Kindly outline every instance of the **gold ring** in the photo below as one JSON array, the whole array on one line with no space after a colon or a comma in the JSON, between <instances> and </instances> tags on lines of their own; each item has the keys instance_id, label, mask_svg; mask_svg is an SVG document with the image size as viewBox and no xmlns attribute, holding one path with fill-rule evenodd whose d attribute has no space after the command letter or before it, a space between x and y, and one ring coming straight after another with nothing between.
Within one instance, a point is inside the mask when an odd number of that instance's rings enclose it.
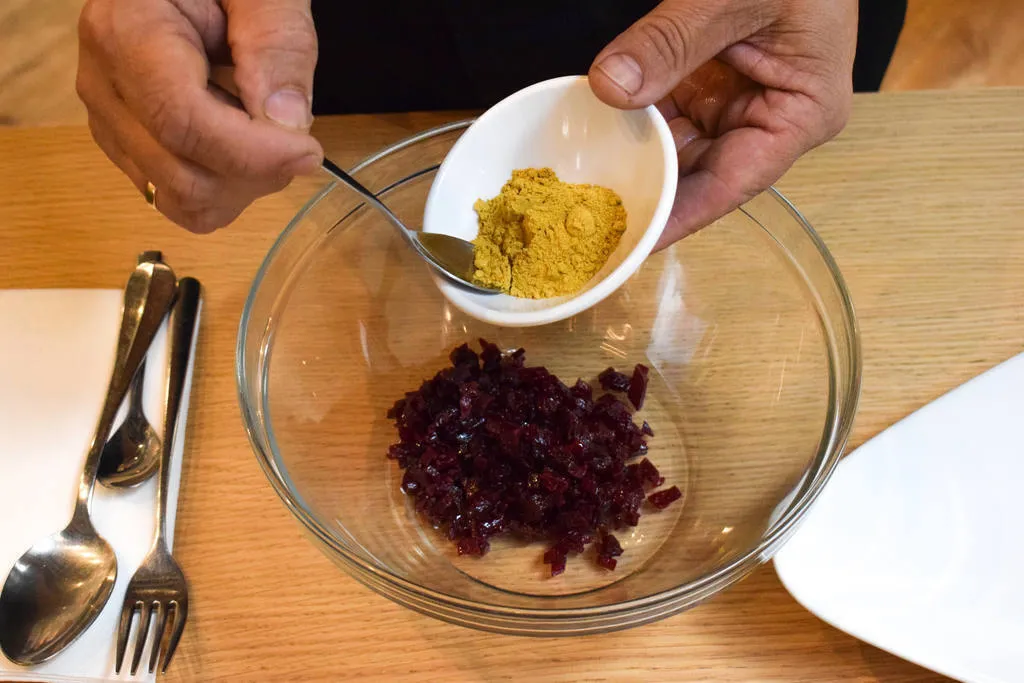
<instances>
[{"instance_id":1,"label":"gold ring","mask_svg":"<svg viewBox=\"0 0 1024 683\"><path fill-rule=\"evenodd\" d=\"M156 189L155 185L151 182L147 182L144 194L145 201L152 207L155 208Z\"/></svg>"}]
</instances>

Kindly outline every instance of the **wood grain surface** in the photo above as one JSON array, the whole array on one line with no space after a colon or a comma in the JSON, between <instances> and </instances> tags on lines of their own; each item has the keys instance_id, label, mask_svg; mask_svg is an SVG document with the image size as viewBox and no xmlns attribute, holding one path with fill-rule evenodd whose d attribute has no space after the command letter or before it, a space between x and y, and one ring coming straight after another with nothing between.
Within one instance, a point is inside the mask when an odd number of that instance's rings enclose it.
<instances>
[{"instance_id":1,"label":"wood grain surface","mask_svg":"<svg viewBox=\"0 0 1024 683\"><path fill-rule=\"evenodd\" d=\"M348 679L430 681L556 680L788 681L936 681L942 678L834 630L802 609L783 589L769 564L720 597L689 612L631 631L576 639L538 640L483 634L428 619L398 607L351 580L310 544L268 485L253 456L240 422L233 372L235 335L244 298L264 253L317 182L305 180L251 208L234 226L210 236L190 236L151 211L80 127L0 130L0 287L120 287L138 251L160 248L179 274L197 276L207 288L175 551L192 584L190 621L168 681L328 681ZM1020 351L1024 337L1024 89L973 92L892 94L858 97L850 126L836 141L804 157L779 185L823 235L844 273L860 316L865 380L853 446L955 386ZM450 118L439 115L338 118L317 123L316 133L337 161L349 164L386 143Z\"/></svg>"},{"instance_id":2,"label":"wood grain surface","mask_svg":"<svg viewBox=\"0 0 1024 683\"><path fill-rule=\"evenodd\" d=\"M75 82L78 60L77 20L85 0L4 0L0 5L0 124L85 124L87 119L86 109L76 95Z\"/></svg>"},{"instance_id":3,"label":"wood grain surface","mask_svg":"<svg viewBox=\"0 0 1024 683\"><path fill-rule=\"evenodd\" d=\"M976 88L982 86L1024 86L1024 43L1021 39L1021 28L1024 23L1024 4L1016 0L985 0L969 3L958 0L909 0L905 26L882 85L882 90L898 90Z\"/></svg>"}]
</instances>

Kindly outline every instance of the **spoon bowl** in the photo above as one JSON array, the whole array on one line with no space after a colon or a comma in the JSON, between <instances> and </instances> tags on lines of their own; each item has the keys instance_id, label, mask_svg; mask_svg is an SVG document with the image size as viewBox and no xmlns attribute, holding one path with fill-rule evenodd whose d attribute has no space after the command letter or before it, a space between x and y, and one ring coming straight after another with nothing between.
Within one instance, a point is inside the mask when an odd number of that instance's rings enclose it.
<instances>
[{"instance_id":1,"label":"spoon bowl","mask_svg":"<svg viewBox=\"0 0 1024 683\"><path fill-rule=\"evenodd\" d=\"M417 242L425 259L445 274L461 273L459 280L464 289L467 282L472 288L468 291L476 291L484 295L498 294L497 290L490 289L474 284L471 279L474 271L474 245L470 242L446 234L418 232L414 234Z\"/></svg>"},{"instance_id":2,"label":"spoon bowl","mask_svg":"<svg viewBox=\"0 0 1024 683\"><path fill-rule=\"evenodd\" d=\"M103 485L111 487L130 487L138 485L153 475L158 467L161 447L161 441L155 430L146 417L142 404L145 369L144 361L132 383L129 398L128 412L124 420L104 446L100 461L99 480Z\"/></svg>"},{"instance_id":3,"label":"spoon bowl","mask_svg":"<svg viewBox=\"0 0 1024 683\"><path fill-rule=\"evenodd\" d=\"M0 648L6 657L17 664L26 666L41 663L64 649L95 619L112 592L116 576L116 556L110 545L96 533L89 521L76 519L65 529L39 541L25 552L14 565L0 593Z\"/></svg>"}]
</instances>

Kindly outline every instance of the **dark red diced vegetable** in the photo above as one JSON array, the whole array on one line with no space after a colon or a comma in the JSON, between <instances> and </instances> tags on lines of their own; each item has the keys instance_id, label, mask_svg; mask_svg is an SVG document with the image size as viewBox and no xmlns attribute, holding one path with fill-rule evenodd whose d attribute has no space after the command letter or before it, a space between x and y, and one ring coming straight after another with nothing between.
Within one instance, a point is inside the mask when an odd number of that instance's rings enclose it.
<instances>
[{"instance_id":1,"label":"dark red diced vegetable","mask_svg":"<svg viewBox=\"0 0 1024 683\"><path fill-rule=\"evenodd\" d=\"M603 389L607 391L626 392L629 388L630 382L630 378L623 373L615 371L611 366L599 374L598 379Z\"/></svg>"},{"instance_id":2,"label":"dark red diced vegetable","mask_svg":"<svg viewBox=\"0 0 1024 683\"><path fill-rule=\"evenodd\" d=\"M628 397L635 409L640 410L643 406L647 391L649 370L645 365L637 364L629 383L628 392Z\"/></svg>"},{"instance_id":3,"label":"dark red diced vegetable","mask_svg":"<svg viewBox=\"0 0 1024 683\"><path fill-rule=\"evenodd\" d=\"M623 555L623 550L617 539L611 534L603 531L601 537L598 543L597 554L597 563L601 566L609 570L614 570L617 564L616 557Z\"/></svg>"},{"instance_id":4,"label":"dark red diced vegetable","mask_svg":"<svg viewBox=\"0 0 1024 683\"><path fill-rule=\"evenodd\" d=\"M544 540L550 545L543 555L553 577L564 572L569 554L580 554L596 540L596 564L613 570L623 550L617 540L605 530L638 524L646 489L664 482L651 461L628 462L648 451L644 436L654 435L647 422L638 427L625 403L609 393L594 399L591 386L581 380L569 387L544 368L527 366L523 349L504 355L497 346L481 339L479 355L464 344L450 352L451 365L394 403L387 416L395 422L398 440L386 453L403 471L401 489L413 499L416 511L448 536L460 555L481 556L488 552L490 539L507 532L528 540ZM598 377L604 389L629 393L630 401L642 403L647 377L637 389L637 369L632 379L609 368ZM681 496L675 487L648 497L654 507L662 507Z\"/></svg>"},{"instance_id":5,"label":"dark red diced vegetable","mask_svg":"<svg viewBox=\"0 0 1024 683\"><path fill-rule=\"evenodd\" d=\"M682 497L682 493L677 486L672 486L671 488L653 493L648 496L648 501L659 510L667 508L669 505Z\"/></svg>"}]
</instances>

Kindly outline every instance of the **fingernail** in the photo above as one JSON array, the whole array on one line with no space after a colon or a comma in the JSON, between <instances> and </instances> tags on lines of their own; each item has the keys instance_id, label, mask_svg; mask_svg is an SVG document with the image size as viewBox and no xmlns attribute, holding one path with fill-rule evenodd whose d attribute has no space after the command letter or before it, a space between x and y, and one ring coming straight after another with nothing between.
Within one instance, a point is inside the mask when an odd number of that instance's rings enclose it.
<instances>
[{"instance_id":1,"label":"fingernail","mask_svg":"<svg viewBox=\"0 0 1024 683\"><path fill-rule=\"evenodd\" d=\"M639 91L643 84L643 73L640 66L636 60L627 54L613 54L600 61L597 66L602 71L627 94L632 95Z\"/></svg>"},{"instance_id":2,"label":"fingernail","mask_svg":"<svg viewBox=\"0 0 1024 683\"><path fill-rule=\"evenodd\" d=\"M317 154L312 154L301 158L298 160L289 164L286 170L286 175L291 176L301 176L310 175L320 168L322 161L322 157Z\"/></svg>"},{"instance_id":3,"label":"fingernail","mask_svg":"<svg viewBox=\"0 0 1024 683\"><path fill-rule=\"evenodd\" d=\"M282 89L269 96L264 103L264 112L267 117L283 126L290 128L304 130L310 127L312 120L309 100L304 94L294 89Z\"/></svg>"}]
</instances>

